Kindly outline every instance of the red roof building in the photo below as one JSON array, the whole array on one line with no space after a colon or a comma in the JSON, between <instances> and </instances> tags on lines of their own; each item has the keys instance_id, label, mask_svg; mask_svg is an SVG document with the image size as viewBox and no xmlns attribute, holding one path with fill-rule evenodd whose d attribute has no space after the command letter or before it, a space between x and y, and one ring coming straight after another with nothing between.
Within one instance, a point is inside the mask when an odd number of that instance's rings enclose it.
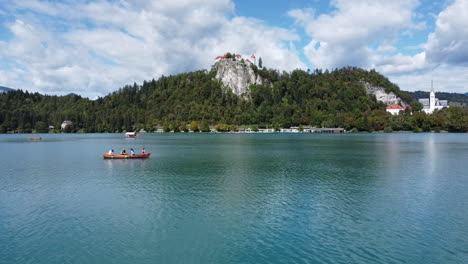
<instances>
[{"instance_id":1,"label":"red roof building","mask_svg":"<svg viewBox=\"0 0 468 264\"><path fill-rule=\"evenodd\" d=\"M406 110L406 107L402 107L402 106L396 104L392 104L392 105L387 106L386 111L392 114L393 115L397 115L402 111Z\"/></svg>"},{"instance_id":2,"label":"red roof building","mask_svg":"<svg viewBox=\"0 0 468 264\"><path fill-rule=\"evenodd\" d=\"M386 110L387 109L394 109L405 110L406 108L396 104L394 104L387 106Z\"/></svg>"}]
</instances>

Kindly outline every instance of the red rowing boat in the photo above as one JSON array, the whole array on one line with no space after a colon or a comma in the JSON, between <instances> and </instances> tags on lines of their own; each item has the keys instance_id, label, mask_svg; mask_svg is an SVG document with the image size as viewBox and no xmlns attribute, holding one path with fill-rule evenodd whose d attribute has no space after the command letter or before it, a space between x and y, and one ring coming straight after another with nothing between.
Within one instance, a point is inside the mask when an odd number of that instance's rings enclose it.
<instances>
[{"instance_id":1,"label":"red rowing boat","mask_svg":"<svg viewBox=\"0 0 468 264\"><path fill-rule=\"evenodd\" d=\"M107 153L103 154L104 159L146 159L150 157L151 153L141 154L132 155L130 154L110 154Z\"/></svg>"},{"instance_id":2,"label":"red rowing boat","mask_svg":"<svg viewBox=\"0 0 468 264\"><path fill-rule=\"evenodd\" d=\"M42 140L42 137L30 137L29 140Z\"/></svg>"}]
</instances>

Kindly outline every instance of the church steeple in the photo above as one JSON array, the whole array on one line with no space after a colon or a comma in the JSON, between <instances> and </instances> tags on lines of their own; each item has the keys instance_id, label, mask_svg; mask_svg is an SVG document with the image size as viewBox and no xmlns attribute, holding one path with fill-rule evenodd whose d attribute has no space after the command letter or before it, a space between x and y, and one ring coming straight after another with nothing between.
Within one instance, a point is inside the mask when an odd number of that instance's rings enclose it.
<instances>
[{"instance_id":1,"label":"church steeple","mask_svg":"<svg viewBox=\"0 0 468 264\"><path fill-rule=\"evenodd\" d=\"M433 80L431 80L431 88L430 92L429 105L431 112L435 109L435 91L433 85Z\"/></svg>"}]
</instances>

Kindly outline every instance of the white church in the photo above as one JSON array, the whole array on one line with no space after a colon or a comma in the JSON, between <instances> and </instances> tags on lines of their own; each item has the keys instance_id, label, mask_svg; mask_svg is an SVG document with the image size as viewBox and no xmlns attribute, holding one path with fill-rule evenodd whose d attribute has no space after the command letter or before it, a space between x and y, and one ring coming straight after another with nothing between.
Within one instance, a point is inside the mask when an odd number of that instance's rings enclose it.
<instances>
[{"instance_id":1,"label":"white church","mask_svg":"<svg viewBox=\"0 0 468 264\"><path fill-rule=\"evenodd\" d=\"M427 114L431 114L435 111L433 110L439 109L448 108L448 101L446 100L439 100L439 99L435 97L435 91L433 87L433 83L431 81L431 86L430 97L428 98L423 98L419 99L419 104L420 102L423 106L422 112L423 111Z\"/></svg>"}]
</instances>

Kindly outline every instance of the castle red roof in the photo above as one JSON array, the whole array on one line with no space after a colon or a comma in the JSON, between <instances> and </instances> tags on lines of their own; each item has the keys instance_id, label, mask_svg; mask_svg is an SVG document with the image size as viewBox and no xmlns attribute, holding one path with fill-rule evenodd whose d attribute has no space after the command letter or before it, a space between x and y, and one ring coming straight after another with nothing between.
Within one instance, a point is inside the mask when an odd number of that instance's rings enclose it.
<instances>
[{"instance_id":1,"label":"castle red roof","mask_svg":"<svg viewBox=\"0 0 468 264\"><path fill-rule=\"evenodd\" d=\"M239 54L236 55L237 59L238 58L242 56Z\"/></svg>"},{"instance_id":2,"label":"castle red roof","mask_svg":"<svg viewBox=\"0 0 468 264\"><path fill-rule=\"evenodd\" d=\"M256 58L254 54L252 54L251 58Z\"/></svg>"},{"instance_id":3,"label":"castle red roof","mask_svg":"<svg viewBox=\"0 0 468 264\"><path fill-rule=\"evenodd\" d=\"M396 104L394 104L387 106L386 110L387 109L394 109L405 110L406 108Z\"/></svg>"}]
</instances>

